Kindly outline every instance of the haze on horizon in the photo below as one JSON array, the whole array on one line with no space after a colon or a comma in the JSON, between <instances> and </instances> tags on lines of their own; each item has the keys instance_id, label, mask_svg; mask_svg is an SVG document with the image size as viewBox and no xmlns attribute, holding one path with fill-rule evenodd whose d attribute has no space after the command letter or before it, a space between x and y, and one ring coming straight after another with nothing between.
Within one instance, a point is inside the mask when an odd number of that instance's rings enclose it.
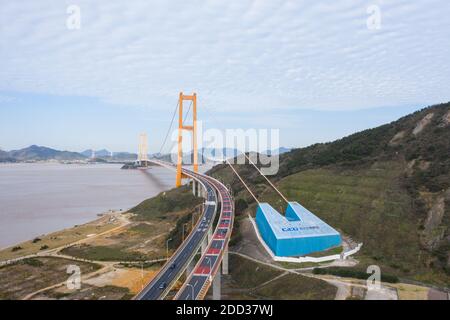
<instances>
[{"instance_id":1,"label":"haze on horizon","mask_svg":"<svg viewBox=\"0 0 450 320\"><path fill-rule=\"evenodd\" d=\"M197 92L199 99L199 118L203 120L205 128L280 128L281 146L297 147L336 139L351 133L388 122L429 105L450 101L448 86L450 82L450 2L443 0L382 0L290 1L286 0L200 1L137 0L125 3L120 1L58 1L43 0L25 2L8 1L0 6L0 148L7 150L20 148L34 144L75 151L82 151L89 148L136 152L138 133L148 132L150 152L158 152L180 92ZM75 4L80 10L80 29L67 28L68 7ZM374 17L374 8L379 11L379 25L375 28L368 26Z\"/></svg>"}]
</instances>

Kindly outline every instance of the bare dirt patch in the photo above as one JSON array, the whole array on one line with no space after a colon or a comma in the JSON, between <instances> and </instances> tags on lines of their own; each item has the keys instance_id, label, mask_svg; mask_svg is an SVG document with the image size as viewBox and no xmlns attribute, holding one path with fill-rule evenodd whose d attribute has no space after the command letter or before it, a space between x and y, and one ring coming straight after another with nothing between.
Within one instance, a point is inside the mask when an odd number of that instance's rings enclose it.
<instances>
[{"instance_id":1,"label":"bare dirt patch","mask_svg":"<svg viewBox=\"0 0 450 320\"><path fill-rule=\"evenodd\" d=\"M162 221L158 223L140 222L135 222L119 230L95 238L84 242L83 244L65 248L61 253L76 257L96 261L136 261L157 259L165 257L166 253L165 237L172 228L174 223L166 221Z\"/></svg>"},{"instance_id":2,"label":"bare dirt patch","mask_svg":"<svg viewBox=\"0 0 450 320\"><path fill-rule=\"evenodd\" d=\"M448 111L443 117L442 119L443 123L442 122L443 126L446 126L450 124L450 111Z\"/></svg>"},{"instance_id":3,"label":"bare dirt patch","mask_svg":"<svg viewBox=\"0 0 450 320\"><path fill-rule=\"evenodd\" d=\"M272 262L272 259L260 242L256 234L253 226L251 222L248 217L242 219L239 224L239 231L242 236L242 240L238 242L238 244L231 248L229 248L233 251L247 255L251 257L260 261L267 262Z\"/></svg>"},{"instance_id":4,"label":"bare dirt patch","mask_svg":"<svg viewBox=\"0 0 450 320\"><path fill-rule=\"evenodd\" d=\"M85 284L78 290L69 290L65 287L61 287L47 291L38 295L33 298L33 300L101 300L123 300L130 299L132 295L127 288L119 287L108 285L100 287Z\"/></svg>"},{"instance_id":5,"label":"bare dirt patch","mask_svg":"<svg viewBox=\"0 0 450 320\"><path fill-rule=\"evenodd\" d=\"M394 137L390 140L389 145L390 145L394 146L399 144L399 143L404 137L407 131L403 130L394 135Z\"/></svg>"},{"instance_id":6,"label":"bare dirt patch","mask_svg":"<svg viewBox=\"0 0 450 320\"><path fill-rule=\"evenodd\" d=\"M418 122L416 126L413 130L413 135L416 135L420 133L431 121L434 115L434 113L428 113L423 119Z\"/></svg>"},{"instance_id":7,"label":"bare dirt patch","mask_svg":"<svg viewBox=\"0 0 450 320\"><path fill-rule=\"evenodd\" d=\"M399 300L428 300L428 295L429 289L430 288L413 285L407 284L398 284L393 286L397 288L397 289Z\"/></svg>"},{"instance_id":8,"label":"bare dirt patch","mask_svg":"<svg viewBox=\"0 0 450 320\"><path fill-rule=\"evenodd\" d=\"M101 287L105 286L110 285L117 287L127 288L130 293L134 295L141 291L143 287L152 280L155 275L157 271L153 270L134 268L116 268L112 270L96 277L91 278L83 282L93 286Z\"/></svg>"}]
</instances>

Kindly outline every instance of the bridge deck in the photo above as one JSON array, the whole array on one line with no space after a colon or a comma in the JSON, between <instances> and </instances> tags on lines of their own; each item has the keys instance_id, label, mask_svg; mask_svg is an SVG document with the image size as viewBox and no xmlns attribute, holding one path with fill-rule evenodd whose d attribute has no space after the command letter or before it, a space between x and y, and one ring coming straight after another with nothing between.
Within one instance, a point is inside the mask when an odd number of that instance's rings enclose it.
<instances>
[{"instance_id":1,"label":"bridge deck","mask_svg":"<svg viewBox=\"0 0 450 320\"><path fill-rule=\"evenodd\" d=\"M193 271L175 297L176 300L199 300L203 299L212 283L212 280L220 270L220 265L222 262L224 252L227 248L233 227L234 217L234 210L231 196L226 188L218 181L212 178L208 177L208 181L212 184L219 194L219 200L222 205L218 224L214 233L213 239L209 244L207 249L198 262Z\"/></svg>"},{"instance_id":2,"label":"bridge deck","mask_svg":"<svg viewBox=\"0 0 450 320\"><path fill-rule=\"evenodd\" d=\"M202 242L206 239L208 230L211 228L214 221L217 209L217 204L218 200L216 194L214 186L202 175L197 174L184 169L184 174L200 182L207 192L207 197L203 214L198 221L196 226L186 239L172 256L166 263L155 277L135 298L138 300L159 300L164 298L192 260L199 249ZM165 167L172 168L173 166L166 163L162 164L157 160L156 164L164 165ZM204 282L200 281L196 285Z\"/></svg>"}]
</instances>

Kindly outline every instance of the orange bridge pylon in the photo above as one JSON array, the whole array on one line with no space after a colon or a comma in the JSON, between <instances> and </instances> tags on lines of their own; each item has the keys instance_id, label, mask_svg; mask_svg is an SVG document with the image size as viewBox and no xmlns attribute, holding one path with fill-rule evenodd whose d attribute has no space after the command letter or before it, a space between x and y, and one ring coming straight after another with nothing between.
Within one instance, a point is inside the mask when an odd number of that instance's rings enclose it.
<instances>
[{"instance_id":1,"label":"orange bridge pylon","mask_svg":"<svg viewBox=\"0 0 450 320\"><path fill-rule=\"evenodd\" d=\"M183 130L192 131L193 147L193 159L194 172L198 172L198 161L197 138L197 97L195 92L191 95L185 95L181 92L179 96L179 115L178 138L178 156L177 165L176 186L179 187L182 185L182 179L187 178L182 172L183 153L182 146ZM183 120L183 101L192 101L193 111L193 121L192 125L184 125Z\"/></svg>"}]
</instances>

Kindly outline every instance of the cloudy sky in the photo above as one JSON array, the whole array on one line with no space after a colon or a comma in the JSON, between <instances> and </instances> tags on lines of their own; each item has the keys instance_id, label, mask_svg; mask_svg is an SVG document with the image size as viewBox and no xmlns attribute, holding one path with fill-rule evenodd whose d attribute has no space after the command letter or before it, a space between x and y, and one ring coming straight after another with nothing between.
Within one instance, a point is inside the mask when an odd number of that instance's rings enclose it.
<instances>
[{"instance_id":1,"label":"cloudy sky","mask_svg":"<svg viewBox=\"0 0 450 320\"><path fill-rule=\"evenodd\" d=\"M11 149L38 144L64 149L79 150L104 147L114 150L135 151L139 132L146 131L149 135L151 152L158 151L173 112L179 92L197 92L199 99L199 116L206 128L279 128L282 146L304 146L315 142L328 141L359 130L388 122L427 105L450 101L450 2L446 0L308 0L136 0L122 1L2 0L0 4L0 148Z\"/></svg>"}]
</instances>

